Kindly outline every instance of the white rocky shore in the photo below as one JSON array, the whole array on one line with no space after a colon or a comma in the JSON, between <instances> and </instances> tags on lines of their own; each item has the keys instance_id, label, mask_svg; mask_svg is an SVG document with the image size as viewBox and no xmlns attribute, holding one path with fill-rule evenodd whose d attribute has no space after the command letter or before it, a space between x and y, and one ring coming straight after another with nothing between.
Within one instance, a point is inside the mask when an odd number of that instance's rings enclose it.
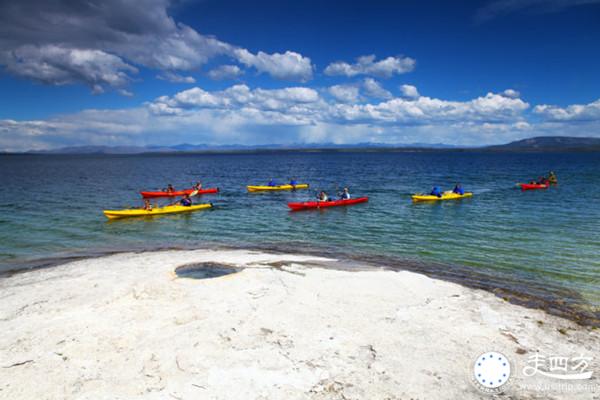
<instances>
[{"instance_id":1,"label":"white rocky shore","mask_svg":"<svg viewBox=\"0 0 600 400\"><path fill-rule=\"evenodd\" d=\"M596 330L580 327L569 321L508 303L491 294L409 272L396 272L377 269L352 271L332 268L334 261L316 257L230 250L201 250L122 254L74 262L57 267L18 274L0 279L0 399L407 399L491 399L471 383L473 363L480 354L491 350L503 353L512 363L511 379L500 399L600 399L600 333ZM593 356L586 370L594 372L591 380L567 381L536 374L528 378L521 371L535 353L544 356ZM244 268L241 272L210 279L179 278L173 271L183 264L215 261Z\"/></svg>"}]
</instances>

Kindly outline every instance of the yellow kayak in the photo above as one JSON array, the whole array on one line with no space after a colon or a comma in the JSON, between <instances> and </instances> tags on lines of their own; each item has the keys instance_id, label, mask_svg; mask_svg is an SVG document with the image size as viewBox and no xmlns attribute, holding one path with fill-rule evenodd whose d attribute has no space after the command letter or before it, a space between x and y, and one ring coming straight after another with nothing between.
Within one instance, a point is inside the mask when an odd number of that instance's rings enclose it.
<instances>
[{"instance_id":1,"label":"yellow kayak","mask_svg":"<svg viewBox=\"0 0 600 400\"><path fill-rule=\"evenodd\" d=\"M209 203L204 204L198 204L190 206L186 206L176 205L154 208L150 211L142 209L109 210L104 210L103 213L107 218L112 219L130 217L136 217L160 215L169 214L189 212L211 208L213 204Z\"/></svg>"},{"instance_id":2,"label":"yellow kayak","mask_svg":"<svg viewBox=\"0 0 600 400\"><path fill-rule=\"evenodd\" d=\"M451 200L460 199L468 197L472 197L473 193L469 192L466 192L462 195L448 191L447 191L442 194L442 197L438 197L433 195L420 194L416 194L411 197L414 202L425 201L432 201Z\"/></svg>"},{"instance_id":3,"label":"yellow kayak","mask_svg":"<svg viewBox=\"0 0 600 400\"><path fill-rule=\"evenodd\" d=\"M309 184L299 184L295 185L285 184L286 185L268 186L256 186L248 185L246 189L250 192L269 191L271 191L292 190L301 189L305 189L309 188Z\"/></svg>"}]
</instances>

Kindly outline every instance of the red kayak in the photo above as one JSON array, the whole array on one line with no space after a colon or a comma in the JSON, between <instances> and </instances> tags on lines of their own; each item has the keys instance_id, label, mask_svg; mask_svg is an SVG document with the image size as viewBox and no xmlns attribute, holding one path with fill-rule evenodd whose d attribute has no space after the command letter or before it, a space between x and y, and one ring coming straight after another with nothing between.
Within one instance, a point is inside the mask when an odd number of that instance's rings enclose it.
<instances>
[{"instance_id":1,"label":"red kayak","mask_svg":"<svg viewBox=\"0 0 600 400\"><path fill-rule=\"evenodd\" d=\"M185 189L185 190L169 192L161 191L144 191L140 192L143 198L148 198L169 197L175 197L182 196L186 194L189 195L191 194L196 190L192 189ZM197 191L197 195L204 194L218 193L220 188L208 188L202 189Z\"/></svg>"},{"instance_id":2,"label":"red kayak","mask_svg":"<svg viewBox=\"0 0 600 400\"><path fill-rule=\"evenodd\" d=\"M523 191L528 190L542 189L546 189L550 186L546 184L531 184L521 183L517 185L519 185Z\"/></svg>"},{"instance_id":3,"label":"red kayak","mask_svg":"<svg viewBox=\"0 0 600 400\"><path fill-rule=\"evenodd\" d=\"M340 206L344 206L351 205L368 202L368 196L359 198L344 200L320 201L294 202L288 203L288 207L295 211L299 210L316 209L329 207Z\"/></svg>"}]
</instances>

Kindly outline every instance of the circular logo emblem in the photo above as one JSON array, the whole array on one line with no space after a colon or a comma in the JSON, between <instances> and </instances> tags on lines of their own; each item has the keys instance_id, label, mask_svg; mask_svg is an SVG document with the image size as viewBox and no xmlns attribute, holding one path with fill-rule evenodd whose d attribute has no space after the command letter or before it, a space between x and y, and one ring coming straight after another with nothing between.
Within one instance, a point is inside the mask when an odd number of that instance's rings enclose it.
<instances>
[{"instance_id":1,"label":"circular logo emblem","mask_svg":"<svg viewBox=\"0 0 600 400\"><path fill-rule=\"evenodd\" d=\"M487 393L499 393L502 391L502 387L508 382L511 372L511 365L507 358L502 354L498 352L486 352L477 358L473 366L473 376L475 385L481 390Z\"/></svg>"}]
</instances>

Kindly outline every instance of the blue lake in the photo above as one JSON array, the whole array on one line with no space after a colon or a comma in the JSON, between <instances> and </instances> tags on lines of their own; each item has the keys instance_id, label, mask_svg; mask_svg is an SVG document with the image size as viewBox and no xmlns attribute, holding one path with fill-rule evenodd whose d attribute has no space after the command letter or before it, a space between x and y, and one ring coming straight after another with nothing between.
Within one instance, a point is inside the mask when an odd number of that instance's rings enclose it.
<instances>
[{"instance_id":1,"label":"blue lake","mask_svg":"<svg viewBox=\"0 0 600 400\"><path fill-rule=\"evenodd\" d=\"M600 153L558 154L503 154L448 152L433 153L293 152L264 154L141 155L135 156L90 155L80 156L0 155L0 271L32 266L44 259L65 257L76 254L100 254L111 251L223 245L246 246L268 246L329 251L356 256L384 256L392 259L435 265L440 271L447 266L461 266L498 280L507 279L524 292L533 286L568 301L585 302L597 311L600 305ZM215 210L161 217L107 221L101 210L141 205L140 190L161 188L170 182L177 188L189 187L196 180L221 189L220 195L205 195L198 200L214 202ZM312 199L319 188L333 193L348 185L353 196L369 196L369 203L346 208L301 212L289 212L285 202ZM428 204L412 204L410 194L429 190L435 184L449 190L458 181L475 196L469 199ZM246 184L265 184L271 177L283 181L292 177L311 184L310 191L247 194ZM550 170L556 171L560 185L547 190L520 192L514 184L546 174Z\"/></svg>"}]
</instances>

